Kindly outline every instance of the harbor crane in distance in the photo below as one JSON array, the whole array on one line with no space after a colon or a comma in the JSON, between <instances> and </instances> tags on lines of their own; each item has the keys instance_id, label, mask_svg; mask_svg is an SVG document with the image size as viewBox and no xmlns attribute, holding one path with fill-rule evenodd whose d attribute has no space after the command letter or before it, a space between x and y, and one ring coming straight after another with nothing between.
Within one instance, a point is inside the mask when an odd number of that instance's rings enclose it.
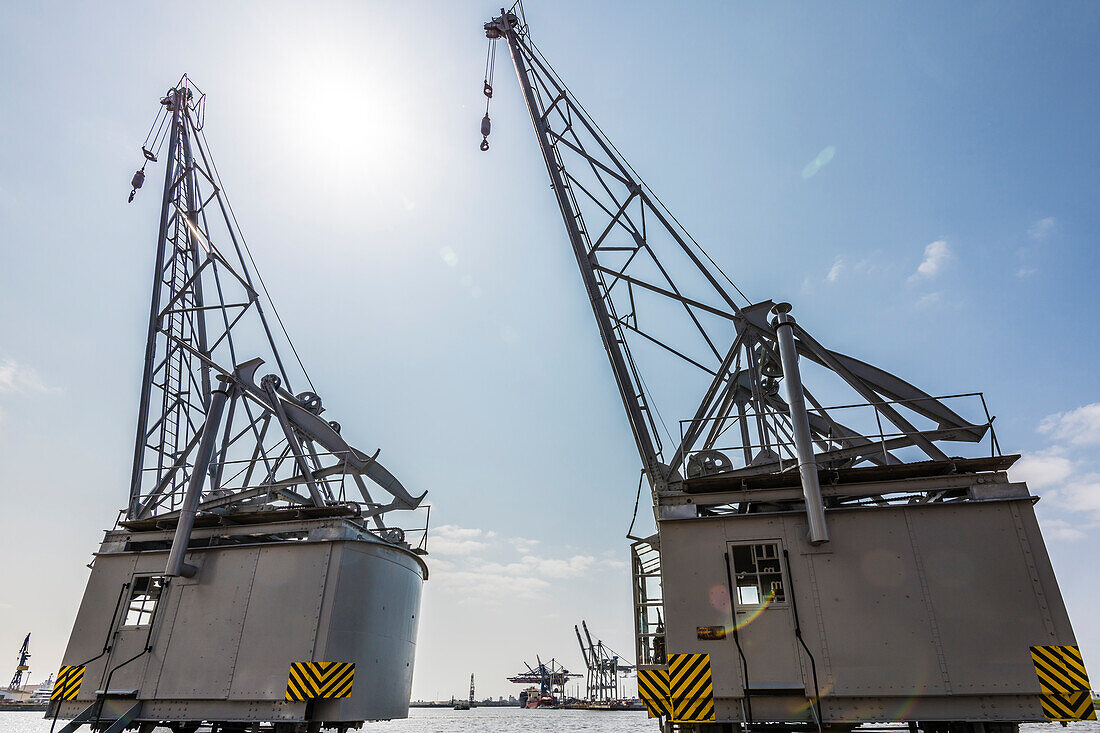
<instances>
[{"instance_id":1,"label":"harbor crane in distance","mask_svg":"<svg viewBox=\"0 0 1100 733\"><path fill-rule=\"evenodd\" d=\"M487 150L496 45L503 42L510 57L634 440L652 502L657 533L634 537L631 524L635 646L640 697L665 729L706 733L765 724L772 730L846 729L866 723L903 720L926 733L1008 733L1027 721L1094 719L1087 675L1033 508L1036 497L1007 471L1020 456L1002 454L981 393L935 396L884 370L829 348L781 302L750 300L633 169L535 44L519 2L483 25L488 40L482 150Z\"/></svg>"},{"instance_id":2,"label":"harbor crane in distance","mask_svg":"<svg viewBox=\"0 0 1100 733\"><path fill-rule=\"evenodd\" d=\"M593 641L585 621L582 620L580 628L575 625L575 631L587 669L586 680L586 701L609 701L622 699L620 679L634 671L634 666L624 663L620 655L609 648L601 640ZM582 639L581 628L583 628L584 638Z\"/></svg>"},{"instance_id":3,"label":"harbor crane in distance","mask_svg":"<svg viewBox=\"0 0 1100 733\"><path fill-rule=\"evenodd\" d=\"M354 447L355 430L336 421L332 404L322 400L274 307L229 200L206 135L206 95L185 75L165 93L142 149L144 162L131 181L133 202L149 165L164 165L163 187L156 194L160 220L153 235L151 296L131 472L120 517L100 545L53 690L48 716L72 719L61 731L70 733L83 725L113 733L131 727L192 731L203 721L219 730L267 730L279 733L360 726L364 721L407 717L425 563L426 507L413 516L423 502L382 465L379 452ZM425 524L402 527L400 517L423 517ZM324 357L340 360L338 343Z\"/></svg>"},{"instance_id":4,"label":"harbor crane in distance","mask_svg":"<svg viewBox=\"0 0 1100 733\"><path fill-rule=\"evenodd\" d=\"M464 701L461 700L457 701L452 700L454 707L453 709L462 711L471 709L474 705L475 688L474 683L474 674L471 674L470 681L469 695L468 700Z\"/></svg>"},{"instance_id":5,"label":"harbor crane in distance","mask_svg":"<svg viewBox=\"0 0 1100 733\"><path fill-rule=\"evenodd\" d=\"M522 704L533 707L535 706L544 707L560 705L564 697L565 687L569 679L580 678L580 674L572 673L561 665L553 658L544 664L537 654L536 659L537 665L533 667L524 661L525 671L508 678L508 681L517 684L524 684L538 687L538 701L532 701L524 698L525 691L520 695Z\"/></svg>"},{"instance_id":6,"label":"harbor crane in distance","mask_svg":"<svg viewBox=\"0 0 1100 733\"><path fill-rule=\"evenodd\" d=\"M22 687L24 674L28 674L29 670L28 662L31 655L29 651L29 641L31 634L29 632L23 642L17 656L17 663L13 677L8 686L8 689L15 691Z\"/></svg>"}]
</instances>

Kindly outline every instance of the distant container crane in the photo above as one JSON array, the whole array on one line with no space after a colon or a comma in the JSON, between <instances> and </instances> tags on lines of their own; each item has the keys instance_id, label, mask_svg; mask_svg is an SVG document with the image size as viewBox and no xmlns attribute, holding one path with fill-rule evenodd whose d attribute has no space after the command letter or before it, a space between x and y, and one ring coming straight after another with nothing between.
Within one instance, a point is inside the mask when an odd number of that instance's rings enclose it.
<instances>
[{"instance_id":1,"label":"distant container crane","mask_svg":"<svg viewBox=\"0 0 1100 733\"><path fill-rule=\"evenodd\" d=\"M534 668L525 662L526 671L508 678L509 682L537 687L537 699L531 700L532 690L524 690L520 696L520 703L522 707L549 707L558 706L564 697L565 685L570 678L581 678L579 674L571 673L553 658L546 663L541 662L540 658L536 657L537 664Z\"/></svg>"},{"instance_id":2,"label":"distant container crane","mask_svg":"<svg viewBox=\"0 0 1100 733\"><path fill-rule=\"evenodd\" d=\"M585 698L589 701L608 701L617 700L623 697L621 689L620 680L635 670L635 666L623 663L621 655L603 644L602 640L593 641L585 621L582 620L580 628L574 627L587 669ZM584 639L580 634L583 627Z\"/></svg>"},{"instance_id":3,"label":"distant container crane","mask_svg":"<svg viewBox=\"0 0 1100 733\"><path fill-rule=\"evenodd\" d=\"M474 705L475 688L474 681L474 675L471 673L469 695L468 701L462 701L460 700L456 702L453 700L455 710L470 710Z\"/></svg>"},{"instance_id":4,"label":"distant container crane","mask_svg":"<svg viewBox=\"0 0 1100 733\"><path fill-rule=\"evenodd\" d=\"M24 674L29 671L29 667L27 663L31 655L29 652L29 645L30 633L28 633L23 642L20 650L17 655L18 660L16 669L13 677L8 686L10 690L17 690L21 688Z\"/></svg>"}]
</instances>

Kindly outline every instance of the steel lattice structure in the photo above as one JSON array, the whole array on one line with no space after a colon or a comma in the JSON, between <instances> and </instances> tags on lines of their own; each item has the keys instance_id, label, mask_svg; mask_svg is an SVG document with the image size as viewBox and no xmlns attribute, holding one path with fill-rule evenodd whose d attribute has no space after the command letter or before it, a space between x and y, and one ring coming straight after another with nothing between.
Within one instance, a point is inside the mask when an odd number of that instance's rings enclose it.
<instances>
[{"instance_id":1,"label":"steel lattice structure","mask_svg":"<svg viewBox=\"0 0 1100 733\"><path fill-rule=\"evenodd\" d=\"M945 686L919 699L923 730L941 733L940 720L1030 721L1046 714L1036 693L1026 650L1037 641L1076 650L1068 618L1056 597L1057 621L1045 615L1047 588L1057 585L1048 558L1020 560L1042 543L1027 485L1011 482L1006 471L1020 456L1002 455L981 393L935 396L888 372L825 346L791 316L789 303L749 300L628 163L534 44L519 2L483 26L489 41L484 92L491 100L494 46L506 42L561 215L649 484L657 532L631 538L635 647L640 691L652 716L663 717L663 730L709 730L717 724L764 721L801 726L881 720L860 706L867 700L888 701L910 673L888 654L900 636L915 640L906 653L914 659L934 646L945 628L956 635L959 656L952 664L939 657ZM921 558L964 544L976 568L985 625L997 631L978 638L972 622L953 617L952 567L930 573ZM881 593L874 580L848 572L868 556L893 557L910 569L894 573L890 604L860 604L857 599ZM1039 599L1023 625L997 618L1007 598ZM1007 638L1012 638L1012 700L995 696L1007 688L1001 652ZM947 686L948 674L984 680L964 693ZM831 601L853 603L843 609L820 599L821 587L830 587ZM938 621L926 604L949 598ZM828 660L828 639L849 658ZM798 608L808 607L811 627L801 625ZM487 150L488 113L481 124Z\"/></svg>"},{"instance_id":2,"label":"steel lattice structure","mask_svg":"<svg viewBox=\"0 0 1100 733\"><path fill-rule=\"evenodd\" d=\"M582 620L580 628L575 625L575 631L587 669L586 682L586 699L590 701L612 701L622 697L621 691L620 678L629 674L635 670L634 666L624 662L620 655L605 645L601 640L593 641L586 622ZM583 627L584 637L580 634Z\"/></svg>"},{"instance_id":3,"label":"steel lattice structure","mask_svg":"<svg viewBox=\"0 0 1100 733\"><path fill-rule=\"evenodd\" d=\"M572 673L561 665L553 658L544 663L536 656L537 664L533 667L524 661L525 671L508 678L508 681L517 684L538 685L541 693L553 695L560 700L564 695L565 686L569 679L580 678L580 674Z\"/></svg>"},{"instance_id":4,"label":"steel lattice structure","mask_svg":"<svg viewBox=\"0 0 1100 733\"><path fill-rule=\"evenodd\" d=\"M535 45L518 4L484 26L491 46L499 39L507 43L574 253L654 497L682 479L724 472L747 476L789 471L798 466L790 404L779 392L783 375L776 323L767 316L778 305L770 300L752 303L679 222L613 145ZM991 421L979 393L936 398L890 373L821 345L807 330L787 316L801 360L819 368L821 389L843 401L831 408L811 390L809 377L800 391L809 408L809 427L819 467L839 470L860 466L951 460L940 442L977 443L990 433ZM979 419L967 420L948 405L965 401ZM680 416L679 431L670 428L663 417Z\"/></svg>"},{"instance_id":5,"label":"steel lattice structure","mask_svg":"<svg viewBox=\"0 0 1100 733\"><path fill-rule=\"evenodd\" d=\"M17 665L13 677L8 686L9 690L19 690L22 685L23 676L28 673L29 668L27 664L31 655L29 651L29 644L30 634L28 633L23 642L17 655Z\"/></svg>"},{"instance_id":6,"label":"steel lattice structure","mask_svg":"<svg viewBox=\"0 0 1100 733\"><path fill-rule=\"evenodd\" d=\"M203 131L204 95L186 76L161 99L162 106L143 151L148 162L157 162L160 150L167 147L148 334L126 520L132 521L178 517L191 487L201 495L196 512L225 513L294 507L346 507L373 519L376 529L384 530L383 515L390 510L417 508L425 495L414 496L370 454L352 447L341 435L340 424L321 417L324 407L303 368L295 374L282 358L268 313L264 283L253 275L254 264L225 193ZM368 481L390 496L384 503L373 499ZM134 178L135 190L144 180L144 165ZM272 372L266 374L265 361L271 361Z\"/></svg>"}]
</instances>

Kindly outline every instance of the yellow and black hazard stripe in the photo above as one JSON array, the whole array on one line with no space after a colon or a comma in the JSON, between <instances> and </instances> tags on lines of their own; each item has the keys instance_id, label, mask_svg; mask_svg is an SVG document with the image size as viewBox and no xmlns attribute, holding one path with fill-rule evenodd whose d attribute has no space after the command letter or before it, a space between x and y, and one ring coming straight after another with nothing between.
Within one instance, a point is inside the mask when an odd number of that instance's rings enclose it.
<instances>
[{"instance_id":1,"label":"yellow and black hazard stripe","mask_svg":"<svg viewBox=\"0 0 1100 733\"><path fill-rule=\"evenodd\" d=\"M1078 647L1069 645L1030 646L1034 668L1041 688L1041 703L1044 714L1048 719L1057 721L1096 720L1096 714L1091 699L1089 679Z\"/></svg>"},{"instance_id":2,"label":"yellow and black hazard stripe","mask_svg":"<svg viewBox=\"0 0 1100 733\"><path fill-rule=\"evenodd\" d=\"M304 701L347 697L351 694L354 678L355 663L345 662L294 662L290 667L285 697L289 701Z\"/></svg>"},{"instance_id":3,"label":"yellow and black hazard stripe","mask_svg":"<svg viewBox=\"0 0 1100 733\"><path fill-rule=\"evenodd\" d=\"M1040 699L1044 715L1052 721L1066 721L1097 720L1096 712L1092 700L1090 692L1086 690L1070 693L1043 694Z\"/></svg>"},{"instance_id":4,"label":"yellow and black hazard stripe","mask_svg":"<svg viewBox=\"0 0 1100 733\"><path fill-rule=\"evenodd\" d=\"M669 682L668 669L663 667L655 667L639 668L637 672L638 692L646 707L650 718L671 717L672 711Z\"/></svg>"},{"instance_id":5,"label":"yellow and black hazard stripe","mask_svg":"<svg viewBox=\"0 0 1100 733\"><path fill-rule=\"evenodd\" d=\"M670 696L673 707L671 721L676 723L709 722L715 720L712 673L709 654L669 654L668 659L668 671Z\"/></svg>"},{"instance_id":6,"label":"yellow and black hazard stripe","mask_svg":"<svg viewBox=\"0 0 1100 733\"><path fill-rule=\"evenodd\" d=\"M62 666L59 671L50 697L51 701L67 701L75 699L80 689L86 666L80 665L78 666Z\"/></svg>"}]
</instances>

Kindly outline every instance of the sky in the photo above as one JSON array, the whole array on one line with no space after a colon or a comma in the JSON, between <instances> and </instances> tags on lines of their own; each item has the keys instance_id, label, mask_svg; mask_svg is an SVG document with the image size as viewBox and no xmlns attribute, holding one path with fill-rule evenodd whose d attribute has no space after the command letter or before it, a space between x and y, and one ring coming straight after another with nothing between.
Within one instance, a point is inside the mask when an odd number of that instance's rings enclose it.
<instances>
[{"instance_id":1,"label":"sky","mask_svg":"<svg viewBox=\"0 0 1100 733\"><path fill-rule=\"evenodd\" d=\"M582 619L610 647L632 657L627 534L640 465L514 77L500 55L489 154L479 151L485 40L481 27L495 8L476 2L189 3L186 14L167 4L1 3L0 16L0 374L0 659L10 662L29 631L35 682L57 669L102 530L112 525L127 492L156 226L155 184L125 204L143 140L165 90L186 71L207 94L206 136L260 270L327 406L382 450L385 463L412 491L429 490L433 527L413 691L416 699L461 695L472 671L482 696L517 693L504 678L538 655L581 667L572 627ZM787 300L820 342L898 374L933 394L984 391L1004 450L1025 456L1010 475L1028 481L1086 663L1100 665L1096 560L1100 555L1100 408L1098 327L1100 100L1095 93L1100 6L1087 2L865 3L529 2L532 37L629 161L752 300Z\"/></svg>"}]
</instances>

